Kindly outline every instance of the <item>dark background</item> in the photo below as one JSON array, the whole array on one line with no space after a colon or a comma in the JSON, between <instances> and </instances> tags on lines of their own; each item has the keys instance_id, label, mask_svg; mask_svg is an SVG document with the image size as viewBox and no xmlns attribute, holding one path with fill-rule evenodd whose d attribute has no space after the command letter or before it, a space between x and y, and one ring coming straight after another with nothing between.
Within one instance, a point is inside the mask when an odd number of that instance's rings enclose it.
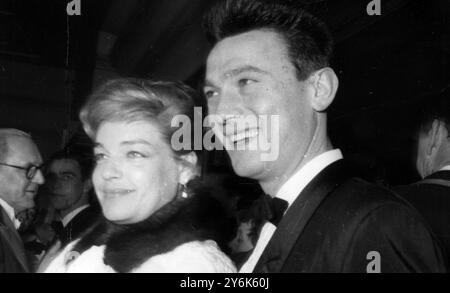
<instances>
[{"instance_id":1,"label":"dark background","mask_svg":"<svg viewBox=\"0 0 450 293\"><path fill-rule=\"evenodd\" d=\"M121 75L131 75L161 79L182 80L195 87L200 87L209 46L201 29L201 16L215 1L207 0L81 0L81 16L66 16L66 0L0 0L0 127L12 127L31 132L45 157L69 143L83 145L87 143L77 120L77 112L94 85L108 78ZM336 99L329 112L329 131L334 145L342 149L345 156L357 164L369 180L392 185L411 182L418 178L413 165L414 142L412 138L412 126L416 111L427 103L432 103L431 96L449 87L450 55L450 0L381 0L381 16L368 16L365 9L370 0L298 1L326 21L333 32L336 44L333 66L340 80L340 87ZM229 168L224 153L209 154L208 169L217 172L228 172Z\"/></svg>"}]
</instances>

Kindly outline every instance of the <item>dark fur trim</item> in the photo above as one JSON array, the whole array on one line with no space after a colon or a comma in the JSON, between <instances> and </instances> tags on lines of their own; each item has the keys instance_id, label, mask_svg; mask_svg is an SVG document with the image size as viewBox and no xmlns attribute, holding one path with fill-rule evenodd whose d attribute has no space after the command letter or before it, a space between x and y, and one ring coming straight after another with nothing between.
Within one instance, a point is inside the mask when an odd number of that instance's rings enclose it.
<instances>
[{"instance_id":1,"label":"dark fur trim","mask_svg":"<svg viewBox=\"0 0 450 293\"><path fill-rule=\"evenodd\" d=\"M129 225L120 225L113 223L102 217L98 223L91 228L77 244L73 250L81 253L93 245L106 245L104 262L118 272L128 272L142 264L152 256L168 252L180 245L189 241L211 239L217 242L221 248L225 249L231 235L227 235L222 231L229 231L230 221L220 203L212 196L210 191L193 182L189 189L195 188L196 192L192 192L190 197L186 199L179 197L163 207L143 222Z\"/></svg>"}]
</instances>

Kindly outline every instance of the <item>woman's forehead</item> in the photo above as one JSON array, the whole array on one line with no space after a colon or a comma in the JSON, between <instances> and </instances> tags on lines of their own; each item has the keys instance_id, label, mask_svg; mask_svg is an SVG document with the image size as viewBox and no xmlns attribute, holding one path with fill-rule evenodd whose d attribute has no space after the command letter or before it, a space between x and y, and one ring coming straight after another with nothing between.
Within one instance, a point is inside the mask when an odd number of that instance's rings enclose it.
<instances>
[{"instance_id":1,"label":"woman's forehead","mask_svg":"<svg viewBox=\"0 0 450 293\"><path fill-rule=\"evenodd\" d=\"M131 122L123 121L116 121L114 122L104 122L99 128L95 140L97 144L119 144L142 143L148 142L150 144L160 144L163 139L161 132L157 123L148 121L135 121Z\"/></svg>"}]
</instances>

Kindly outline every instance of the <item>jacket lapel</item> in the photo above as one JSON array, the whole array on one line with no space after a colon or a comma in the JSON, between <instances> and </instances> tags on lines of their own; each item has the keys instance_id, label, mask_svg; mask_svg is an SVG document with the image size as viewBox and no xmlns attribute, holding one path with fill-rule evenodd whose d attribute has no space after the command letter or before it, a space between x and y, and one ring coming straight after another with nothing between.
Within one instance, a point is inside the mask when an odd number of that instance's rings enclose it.
<instances>
[{"instance_id":1,"label":"jacket lapel","mask_svg":"<svg viewBox=\"0 0 450 293\"><path fill-rule=\"evenodd\" d=\"M23 245L22 241L19 235L12 222L5 212L1 206L0 209L0 234L5 238L13 253L17 260L23 268L25 272L29 272L29 270Z\"/></svg>"},{"instance_id":2,"label":"jacket lapel","mask_svg":"<svg viewBox=\"0 0 450 293\"><path fill-rule=\"evenodd\" d=\"M344 163L342 159L333 163L320 172L303 190L295 200L282 219L255 267L254 272L280 272L293 246L314 213L320 204L325 198L329 194L348 177L347 172L345 172Z\"/></svg>"}]
</instances>

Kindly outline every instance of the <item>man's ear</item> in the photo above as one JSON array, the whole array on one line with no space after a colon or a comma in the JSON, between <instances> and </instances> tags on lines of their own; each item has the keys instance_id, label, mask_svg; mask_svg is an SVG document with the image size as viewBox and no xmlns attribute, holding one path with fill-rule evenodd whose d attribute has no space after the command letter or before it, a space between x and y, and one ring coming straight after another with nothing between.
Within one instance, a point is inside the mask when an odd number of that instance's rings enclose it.
<instances>
[{"instance_id":1,"label":"man's ear","mask_svg":"<svg viewBox=\"0 0 450 293\"><path fill-rule=\"evenodd\" d=\"M313 90L313 94L311 98L311 104L313 108L317 111L321 112L326 110L333 101L337 91L339 84L338 78L333 69L326 67L312 73L309 78L308 78Z\"/></svg>"},{"instance_id":2,"label":"man's ear","mask_svg":"<svg viewBox=\"0 0 450 293\"><path fill-rule=\"evenodd\" d=\"M179 183L184 185L185 184L190 180L197 175L199 175L197 169L197 163L198 159L196 154L193 151L189 153L184 155L179 156L181 161L178 168L179 168Z\"/></svg>"},{"instance_id":3,"label":"man's ear","mask_svg":"<svg viewBox=\"0 0 450 293\"><path fill-rule=\"evenodd\" d=\"M432 126L428 134L429 138L426 147L425 152L428 157L434 157L439 150L440 147L443 141L443 139L446 139L445 131L445 127L442 122L437 119L435 119L432 124Z\"/></svg>"}]
</instances>

